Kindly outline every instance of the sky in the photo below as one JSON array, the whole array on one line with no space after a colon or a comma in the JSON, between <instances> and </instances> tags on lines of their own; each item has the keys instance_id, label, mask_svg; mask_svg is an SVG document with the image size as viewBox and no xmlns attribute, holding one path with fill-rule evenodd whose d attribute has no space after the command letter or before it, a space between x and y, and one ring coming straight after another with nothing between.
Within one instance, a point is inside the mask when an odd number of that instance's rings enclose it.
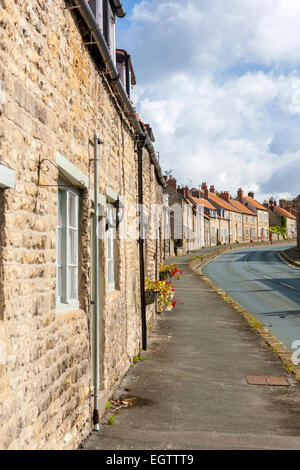
<instances>
[{"instance_id":1,"label":"sky","mask_svg":"<svg viewBox=\"0 0 300 470\"><path fill-rule=\"evenodd\" d=\"M217 190L229 190L233 197L240 186L245 192L254 191L255 197L260 200L270 197L294 197L300 193L300 1L298 0L122 0L127 16L117 22L117 46L126 50L131 55L137 82L133 92L133 100L141 119L152 126L156 140L155 146L163 172L167 171L177 178L178 184L198 187L203 182L214 185Z\"/></svg>"}]
</instances>

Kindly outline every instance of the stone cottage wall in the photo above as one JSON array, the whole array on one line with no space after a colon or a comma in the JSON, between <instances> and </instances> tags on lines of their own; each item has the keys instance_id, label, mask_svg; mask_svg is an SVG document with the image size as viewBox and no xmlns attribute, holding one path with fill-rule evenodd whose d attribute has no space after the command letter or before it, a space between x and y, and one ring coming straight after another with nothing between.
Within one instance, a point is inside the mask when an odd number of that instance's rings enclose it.
<instances>
[{"instance_id":1,"label":"stone cottage wall","mask_svg":"<svg viewBox=\"0 0 300 470\"><path fill-rule=\"evenodd\" d=\"M63 0L2 0L0 12L1 35L0 58L0 78L5 88L5 102L0 107L0 160L16 170L16 189L1 191L0 196L0 418L0 449L68 449L76 447L91 430L91 394L89 325L90 215L91 203L87 189L81 191L82 210L80 244L80 309L59 314L55 312L56 268L57 184L58 173L54 166L49 164L49 171L42 175L42 183L55 186L38 187L37 170L39 160L48 159L55 163L57 151L93 180L93 138L96 131L105 143L99 147L99 192L105 195L108 186L117 193L125 195L131 203L137 203L137 165L132 127L123 113L105 76L100 73L83 43L74 13L65 8L68 4ZM118 285L116 290L107 294L106 275L106 248L104 240L100 243L101 263L101 371L102 407L129 367L134 352L140 349L141 332L139 304L136 293L139 284L137 240L119 240Z\"/></svg>"}]
</instances>

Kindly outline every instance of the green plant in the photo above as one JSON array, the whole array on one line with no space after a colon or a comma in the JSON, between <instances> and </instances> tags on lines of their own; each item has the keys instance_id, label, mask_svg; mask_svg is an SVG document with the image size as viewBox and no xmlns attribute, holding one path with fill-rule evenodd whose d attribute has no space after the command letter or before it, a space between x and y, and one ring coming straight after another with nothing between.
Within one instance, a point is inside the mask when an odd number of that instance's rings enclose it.
<instances>
[{"instance_id":1,"label":"green plant","mask_svg":"<svg viewBox=\"0 0 300 470\"><path fill-rule=\"evenodd\" d=\"M112 405L109 401L106 405L105 409L108 410L112 407Z\"/></svg>"},{"instance_id":2,"label":"green plant","mask_svg":"<svg viewBox=\"0 0 300 470\"><path fill-rule=\"evenodd\" d=\"M140 353L134 356L132 361L133 363L132 365L136 364L139 361L143 361L148 360L148 358L142 357Z\"/></svg>"},{"instance_id":3,"label":"green plant","mask_svg":"<svg viewBox=\"0 0 300 470\"><path fill-rule=\"evenodd\" d=\"M272 233L276 233L280 234L283 238L284 239L286 239L286 226L271 226L270 225L269 230ZM282 217L284 217L283 215Z\"/></svg>"},{"instance_id":4,"label":"green plant","mask_svg":"<svg viewBox=\"0 0 300 470\"><path fill-rule=\"evenodd\" d=\"M110 414L107 419L107 424L111 425L114 424L115 420L115 416L112 414Z\"/></svg>"}]
</instances>

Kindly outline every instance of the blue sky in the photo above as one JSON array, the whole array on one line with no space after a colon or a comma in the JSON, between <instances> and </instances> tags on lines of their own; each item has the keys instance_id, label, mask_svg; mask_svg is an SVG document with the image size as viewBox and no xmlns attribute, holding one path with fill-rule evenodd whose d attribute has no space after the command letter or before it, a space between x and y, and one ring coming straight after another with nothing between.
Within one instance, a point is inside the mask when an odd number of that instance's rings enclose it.
<instances>
[{"instance_id":1,"label":"blue sky","mask_svg":"<svg viewBox=\"0 0 300 470\"><path fill-rule=\"evenodd\" d=\"M171 170L180 184L191 184L197 186L205 180L208 185L214 184L218 190L229 190L234 196L238 187L254 191L258 198L292 196L300 193L297 176L300 170L300 76L300 2L295 0L252 0L248 2L239 0L123 0L127 16L117 22L117 44L131 54L138 83L134 90L134 101L142 120L152 125L156 139L155 147L160 154L160 162L163 170Z\"/></svg>"}]
</instances>

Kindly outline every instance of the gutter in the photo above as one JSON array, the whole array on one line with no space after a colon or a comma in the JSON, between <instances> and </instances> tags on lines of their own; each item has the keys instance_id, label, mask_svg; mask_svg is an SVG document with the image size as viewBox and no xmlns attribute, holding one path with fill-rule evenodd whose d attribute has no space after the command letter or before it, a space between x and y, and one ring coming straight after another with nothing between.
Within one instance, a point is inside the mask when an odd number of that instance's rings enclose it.
<instances>
[{"instance_id":1,"label":"gutter","mask_svg":"<svg viewBox=\"0 0 300 470\"><path fill-rule=\"evenodd\" d=\"M110 0L111 7L114 13L120 18L121 18L125 17L126 13L123 7L121 2L117 0Z\"/></svg>"},{"instance_id":2,"label":"gutter","mask_svg":"<svg viewBox=\"0 0 300 470\"><path fill-rule=\"evenodd\" d=\"M132 122L137 135L145 139L146 138L145 146L149 153L151 162L154 165L158 181L165 188L165 180L163 177L161 169L157 159L155 151L148 132L144 132L141 127L135 112L130 102L113 61L109 50L103 35L86 0L74 0L79 12L83 19L92 37L96 44L105 65L108 75L113 87L115 88L116 93L124 104ZM121 12L121 3L117 0L111 0L115 6L114 8Z\"/></svg>"}]
</instances>

